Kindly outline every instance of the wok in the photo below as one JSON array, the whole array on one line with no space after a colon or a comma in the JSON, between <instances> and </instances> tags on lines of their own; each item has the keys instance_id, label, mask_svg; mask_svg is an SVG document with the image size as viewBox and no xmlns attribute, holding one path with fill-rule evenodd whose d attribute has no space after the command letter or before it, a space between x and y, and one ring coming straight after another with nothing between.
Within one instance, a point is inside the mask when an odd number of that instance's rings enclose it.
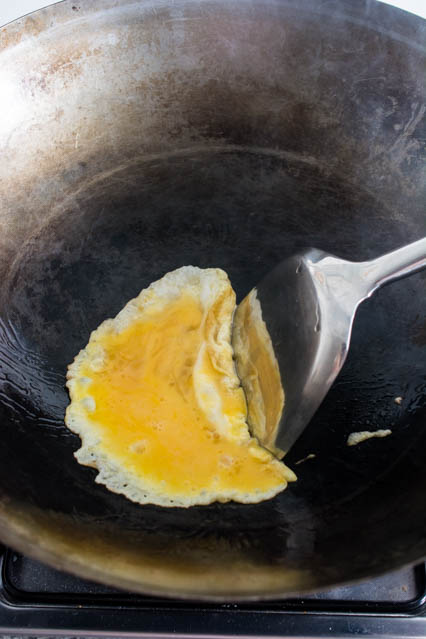
<instances>
[{"instance_id":1,"label":"wok","mask_svg":"<svg viewBox=\"0 0 426 639\"><path fill-rule=\"evenodd\" d=\"M236 599L286 596L378 574L426 556L425 275L421 273L383 290L361 307L354 330L352 348L341 375L287 460L300 479L276 498L258 505L222 504L187 509L140 506L94 483L95 470L80 466L72 456L80 441L64 427L66 367L103 318L115 315L128 299L169 270L188 264L226 269L240 300L265 273L287 256L310 244L352 260L365 260L426 235L423 142L425 134L425 32L423 20L375 2L317 2L313 0L179 0L175 1L87 0L82 4L66 0L8 25L0 31L0 429L0 537L4 543L61 569L135 591L199 598ZM349 448L345 444L349 432L391 427L392 436ZM295 467L294 463L311 452L317 457Z\"/></svg>"}]
</instances>

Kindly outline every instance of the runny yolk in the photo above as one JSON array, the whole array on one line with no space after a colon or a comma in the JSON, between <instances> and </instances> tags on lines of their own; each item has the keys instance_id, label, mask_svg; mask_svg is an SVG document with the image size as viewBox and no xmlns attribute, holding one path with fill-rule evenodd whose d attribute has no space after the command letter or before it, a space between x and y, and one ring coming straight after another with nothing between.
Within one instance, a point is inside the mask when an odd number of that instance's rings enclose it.
<instances>
[{"instance_id":1,"label":"runny yolk","mask_svg":"<svg viewBox=\"0 0 426 639\"><path fill-rule=\"evenodd\" d=\"M207 320L199 301L189 294L168 303L166 307L151 311L119 333L112 332L97 340L104 352L103 366L95 372L88 361L81 373L92 380L85 392L93 398L95 408L88 415L100 437L102 451L111 456L124 468L149 480L160 487L162 493L171 497L175 494L190 496L201 491L239 490L247 493L268 490L282 484L284 476L279 463L268 463L274 458L250 438L245 422L247 411L242 388L228 388L210 349L205 348ZM209 405L208 391L211 387L216 408L219 402L222 415L229 425L229 435L214 420L216 414L205 410ZM204 391L197 386L201 378L208 381L206 398L200 401Z\"/></svg>"}]
</instances>

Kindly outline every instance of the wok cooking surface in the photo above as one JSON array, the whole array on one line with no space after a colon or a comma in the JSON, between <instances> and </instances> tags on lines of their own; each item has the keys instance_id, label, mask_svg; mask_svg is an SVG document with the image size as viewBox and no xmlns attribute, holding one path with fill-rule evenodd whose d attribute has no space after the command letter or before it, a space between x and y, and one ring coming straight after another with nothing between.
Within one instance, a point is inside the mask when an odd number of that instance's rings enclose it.
<instances>
[{"instance_id":1,"label":"wok cooking surface","mask_svg":"<svg viewBox=\"0 0 426 639\"><path fill-rule=\"evenodd\" d=\"M186 509L139 506L95 483L95 470L78 465L73 456L80 440L64 427L66 367L102 320L115 315L128 300L165 272L186 264L226 269L240 300L278 261L310 244L348 259L365 260L425 235L420 149L424 113L419 72L425 47L415 41L421 34L413 18L398 19L390 8L342 2L332 15L318 16L318 3L184 1L151 9L149 3L93 0L78 8L67 0L26 19L28 40L11 24L0 64L1 78L16 107L0 124L5 157L0 166L1 221L0 284L0 538L20 551L87 578L158 596L177 593L197 599L273 598L373 576L426 556L425 373L425 278L421 273L383 290L362 305L356 319L350 353L340 377L310 425L287 458L300 480L274 499L257 505L221 504ZM392 428L392 436L348 448L345 442L350 431ZM296 466L295 462L311 453L316 457ZM44 74L41 80L32 70L37 63Z\"/></svg>"},{"instance_id":2,"label":"wok cooking surface","mask_svg":"<svg viewBox=\"0 0 426 639\"><path fill-rule=\"evenodd\" d=\"M116 176L117 182L136 184L149 181L149 191L116 190L114 198L102 182L79 194L77 215L74 208L41 230L24 245L3 289L6 302L1 322L3 381L9 400L2 407L8 442L13 441L13 457L8 447L0 457L0 479L17 499L29 499L35 506L72 516L77 513L90 527L108 525L131 537L142 530L149 535L148 545L157 534L164 545L198 538L226 551L243 550L262 562L289 567L311 560L319 543L346 553L345 545L362 542L380 544L380 537L389 532L379 523L374 540L365 524L366 517L385 522L390 504L372 496L376 490L399 492L399 475L389 470L391 464L409 468L410 452L424 432L421 414L415 412L422 392L422 370L416 357L416 318L424 302L416 296L422 274L380 292L360 309L354 329L352 349L341 376L307 430L286 459L299 475L297 484L270 501L251 506L231 503L181 509L137 505L93 482L96 472L77 464L71 453L79 447L79 438L68 431L62 420L69 397L64 386L66 367L103 318L116 314L126 301L168 270L189 263L202 267L219 266L227 270L240 300L281 257L314 242L328 250L352 256L355 248L363 245L363 259L379 245L385 251L400 231L394 223L391 237L379 222L387 214L369 194L356 191L334 176L326 178L318 167L274 153L234 150L226 152L190 153L130 167ZM393 437L352 449L345 445L351 431L391 427ZM363 231L352 221L366 216L376 234L362 237ZM311 452L317 457L298 466L293 464ZM342 511L353 522L341 528ZM322 574L336 569L326 563L321 568ZM403 395L404 411L393 400ZM372 509L360 516L357 508Z\"/></svg>"}]
</instances>

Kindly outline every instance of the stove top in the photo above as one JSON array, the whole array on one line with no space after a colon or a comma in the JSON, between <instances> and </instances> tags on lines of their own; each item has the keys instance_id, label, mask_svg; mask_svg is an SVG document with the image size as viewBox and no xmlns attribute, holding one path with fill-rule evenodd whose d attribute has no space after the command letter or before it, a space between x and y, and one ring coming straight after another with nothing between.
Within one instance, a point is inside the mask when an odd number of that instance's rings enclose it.
<instances>
[{"instance_id":1,"label":"stove top","mask_svg":"<svg viewBox=\"0 0 426 639\"><path fill-rule=\"evenodd\" d=\"M186 637L319 637L326 636L343 637L362 634L372 637L426 637L426 571L424 565L404 569L370 581L296 599L244 604L210 604L140 596L82 580L74 576L62 573L10 550L5 550L1 557L0 608L0 634L68 634L84 636Z\"/></svg>"}]
</instances>

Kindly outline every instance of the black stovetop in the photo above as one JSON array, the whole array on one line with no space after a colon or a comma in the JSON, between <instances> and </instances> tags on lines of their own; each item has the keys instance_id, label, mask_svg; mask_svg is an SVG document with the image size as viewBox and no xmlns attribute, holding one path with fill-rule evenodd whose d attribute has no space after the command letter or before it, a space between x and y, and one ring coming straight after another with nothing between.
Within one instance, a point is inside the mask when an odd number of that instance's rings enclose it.
<instances>
[{"instance_id":1,"label":"black stovetop","mask_svg":"<svg viewBox=\"0 0 426 639\"><path fill-rule=\"evenodd\" d=\"M214 604L148 597L123 592L62 573L7 549L1 559L0 612L0 634L71 634L75 636L98 635L160 637L210 637L214 636L275 637L314 637L327 636L340 637L362 634L372 637L426 637L426 573L424 565L404 569L370 581L296 599L242 604Z\"/></svg>"}]
</instances>

